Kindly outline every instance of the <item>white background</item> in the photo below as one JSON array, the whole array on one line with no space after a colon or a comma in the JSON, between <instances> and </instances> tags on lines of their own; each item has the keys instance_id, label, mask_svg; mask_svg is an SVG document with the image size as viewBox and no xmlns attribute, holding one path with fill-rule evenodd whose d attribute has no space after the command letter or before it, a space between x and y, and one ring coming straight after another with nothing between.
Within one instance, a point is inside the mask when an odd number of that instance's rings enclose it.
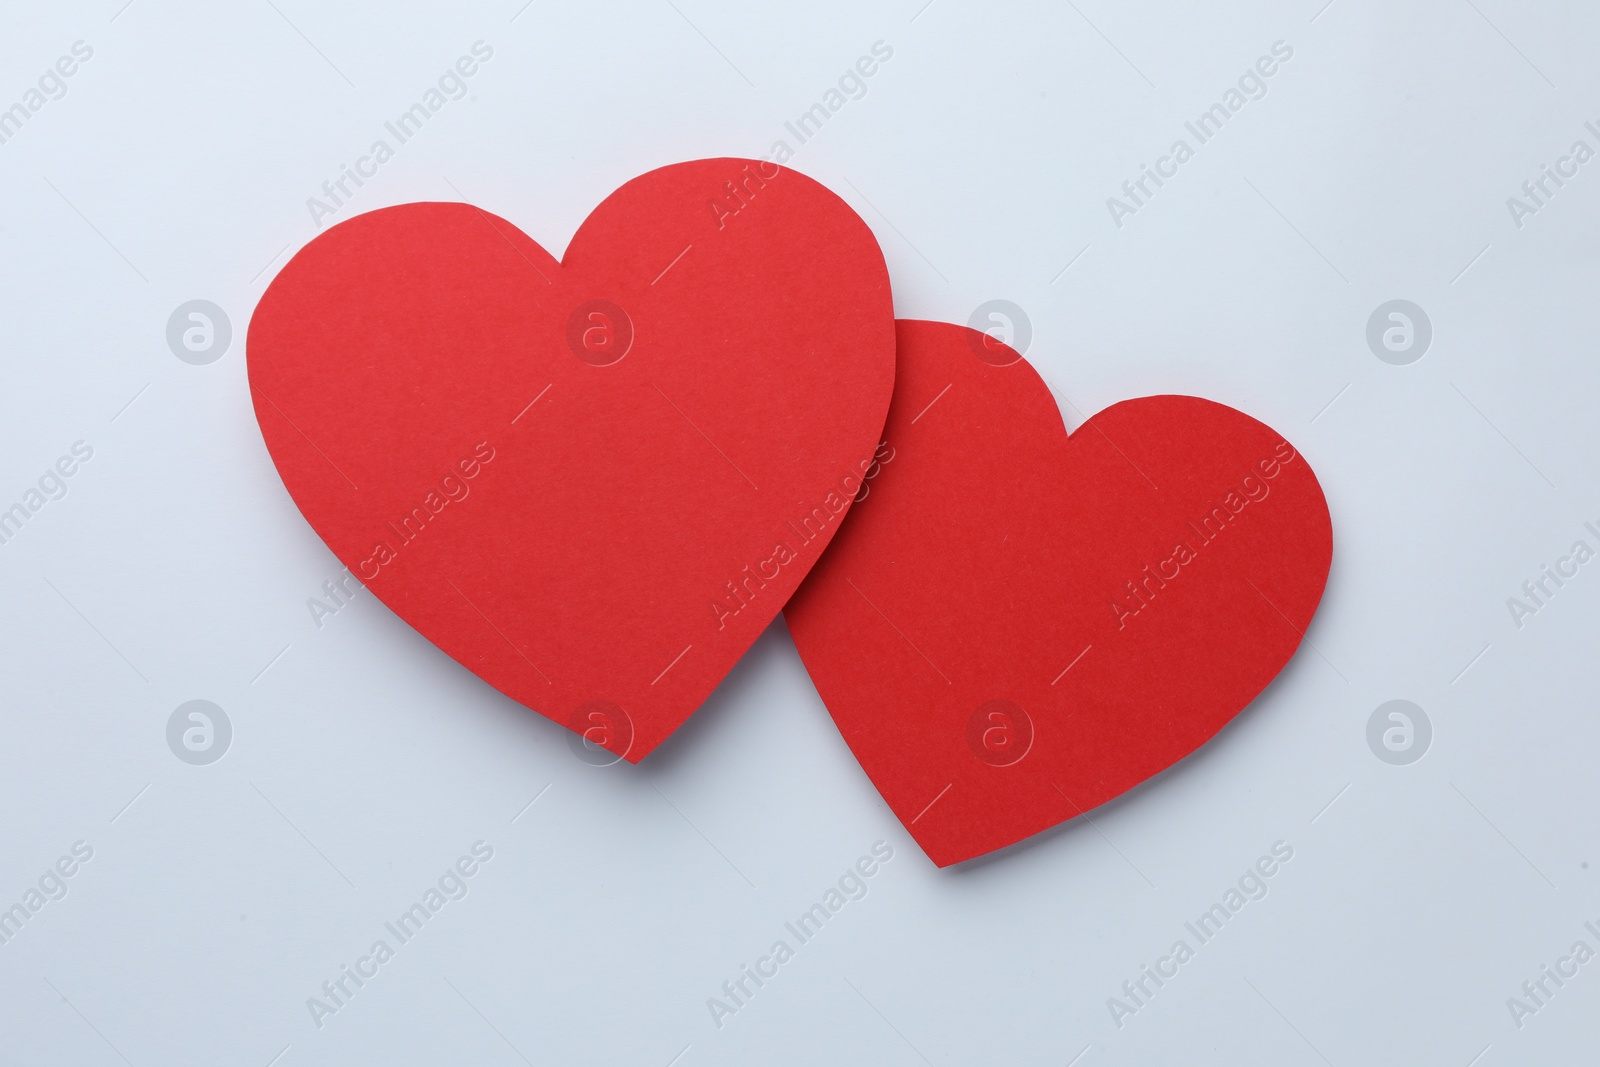
<instances>
[{"instance_id":1,"label":"white background","mask_svg":"<svg viewBox=\"0 0 1600 1067\"><path fill-rule=\"evenodd\" d=\"M0 108L80 39L94 56L0 151L0 508L13 504L78 439L95 455L0 553L0 906L10 906L78 839L95 855L0 953L0 1062L8 1064L976 1064L1565 1064L1594 1060L1600 962L1591 962L1519 1029L1505 1002L1600 921L1594 692L1600 564L1590 564L1519 630L1505 602L1600 519L1594 350L1598 160L1516 227L1505 202L1600 119L1599 11L1580 2L1476 0L1021 4L956 0L774 4L464 0L450 5L106 0L9 8L0 42ZM900 316L962 321L993 297L1025 307L1035 331L1029 355L1061 398L1071 427L1112 401L1153 392L1200 393L1270 422L1309 457L1328 494L1337 538L1332 576L1310 640L1270 689L1202 752L1128 797L1004 855L937 871L881 803L831 724L780 621L698 714L642 766L593 767L575 757L562 730L504 699L426 643L367 594L317 628L306 603L340 567L294 509L265 452L247 397L243 329L272 272L317 232L305 203L480 38L495 56L337 217L409 200L467 198L514 221L557 254L592 205L629 177L667 162L718 154L760 155L878 39L895 55L792 161L860 210L884 245ZM864 900L851 904L720 1029L705 1005L878 839L896 849ZM1279 839L1296 850L1271 886L1119 1029L1106 1004ZM480 838L495 859L320 1029L305 1004ZM1139 213L1115 226L1105 204L1280 39L1294 57ZM167 316L195 297L222 305L236 337L219 362L192 367L166 347ZM1435 739L1420 763L1391 767L1368 750L1367 717L1394 697L1425 708ZM195 697L224 707L235 736L219 763L191 767L167 749L167 717ZM1367 316L1395 297L1425 308L1435 337L1420 362L1389 366L1366 346Z\"/></svg>"}]
</instances>

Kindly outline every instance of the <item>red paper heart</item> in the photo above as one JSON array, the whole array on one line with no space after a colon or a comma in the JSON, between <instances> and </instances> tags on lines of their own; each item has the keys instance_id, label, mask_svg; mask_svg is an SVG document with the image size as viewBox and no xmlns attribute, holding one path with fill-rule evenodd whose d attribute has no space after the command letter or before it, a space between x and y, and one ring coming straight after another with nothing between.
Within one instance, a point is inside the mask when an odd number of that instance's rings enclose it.
<instances>
[{"instance_id":1,"label":"red paper heart","mask_svg":"<svg viewBox=\"0 0 1600 1067\"><path fill-rule=\"evenodd\" d=\"M1297 649L1320 599L1331 562L1331 523L1320 487L1304 458L1270 428L1226 406L1186 396L1154 396L1119 403L1098 413L1069 438L1051 393L1027 362L982 333L942 323L899 322L897 378L885 435L888 446L856 514L786 610L790 631L820 694L859 761L897 816L937 865L945 866L1001 848L1102 804L1183 758L1209 739L1273 679Z\"/></svg>"},{"instance_id":2,"label":"red paper heart","mask_svg":"<svg viewBox=\"0 0 1600 1067\"><path fill-rule=\"evenodd\" d=\"M436 645L505 694L637 763L694 711L781 608L837 530L876 448L892 388L894 331L887 269L869 228L834 194L800 173L737 158L666 166L628 182L593 210L559 262L509 222L462 203L414 203L358 216L323 233L291 259L262 297L248 331L249 376L258 420L273 460L299 509L336 554L387 605Z\"/></svg>"}]
</instances>

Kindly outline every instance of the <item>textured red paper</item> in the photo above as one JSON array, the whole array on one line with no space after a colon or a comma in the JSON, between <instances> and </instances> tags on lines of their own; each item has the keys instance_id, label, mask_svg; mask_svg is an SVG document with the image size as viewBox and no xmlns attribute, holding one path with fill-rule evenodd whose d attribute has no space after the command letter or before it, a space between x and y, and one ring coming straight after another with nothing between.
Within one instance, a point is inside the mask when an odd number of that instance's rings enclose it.
<instances>
[{"instance_id":1,"label":"textured red paper","mask_svg":"<svg viewBox=\"0 0 1600 1067\"><path fill-rule=\"evenodd\" d=\"M837 529L878 444L894 376L894 316L885 264L869 228L835 195L802 174L751 160L711 159L665 167L628 182L593 210L559 262L509 222L464 203L415 203L358 216L323 233L288 262L261 298L248 331L248 371L258 422L293 501L333 551L382 601L430 640L503 693L636 763L693 712L781 608Z\"/></svg>"},{"instance_id":2,"label":"textured red paper","mask_svg":"<svg viewBox=\"0 0 1600 1067\"><path fill-rule=\"evenodd\" d=\"M945 323L899 322L898 365L883 462L849 523L786 610L790 631L819 693L868 776L928 855L941 867L990 852L1092 809L1163 770L1207 741L1276 676L1298 647L1323 592L1333 550L1330 519L1320 486L1306 461L1274 430L1229 407L1194 397L1153 395L1103 409L1068 438L1053 396L1029 364L978 332Z\"/></svg>"}]
</instances>

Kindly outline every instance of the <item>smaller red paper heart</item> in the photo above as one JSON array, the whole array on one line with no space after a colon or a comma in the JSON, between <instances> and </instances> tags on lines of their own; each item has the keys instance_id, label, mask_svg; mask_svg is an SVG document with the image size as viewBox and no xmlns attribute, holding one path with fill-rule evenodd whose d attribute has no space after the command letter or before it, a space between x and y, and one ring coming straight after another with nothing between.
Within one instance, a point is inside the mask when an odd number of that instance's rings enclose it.
<instances>
[{"instance_id":1,"label":"smaller red paper heart","mask_svg":"<svg viewBox=\"0 0 1600 1067\"><path fill-rule=\"evenodd\" d=\"M819 693L858 760L907 830L940 867L1004 847L1103 804L1189 755L1268 686L1299 647L1323 592L1332 557L1331 523L1323 493L1306 460L1279 433L1230 407L1194 397L1167 395L1124 401L1099 412L1069 437L1047 385L1018 354L975 331L938 322L897 322L897 376L880 459L851 518L785 611L793 638Z\"/></svg>"}]
</instances>

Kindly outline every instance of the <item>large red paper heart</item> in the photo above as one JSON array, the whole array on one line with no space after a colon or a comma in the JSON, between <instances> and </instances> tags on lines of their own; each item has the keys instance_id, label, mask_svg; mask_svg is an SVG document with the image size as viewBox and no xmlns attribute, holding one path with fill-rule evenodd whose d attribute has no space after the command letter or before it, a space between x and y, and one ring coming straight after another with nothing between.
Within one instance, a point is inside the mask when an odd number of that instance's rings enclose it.
<instances>
[{"instance_id":1,"label":"large red paper heart","mask_svg":"<svg viewBox=\"0 0 1600 1067\"><path fill-rule=\"evenodd\" d=\"M271 455L296 505L333 551L382 601L436 645L505 694L636 763L693 712L781 608L835 533L872 460L892 389L895 333L887 269L869 227L837 196L800 173L742 159L710 159L666 167L629 181L592 211L559 262L509 222L463 203L415 203L358 216L317 237L287 264L263 295L248 329L248 368L256 414Z\"/></svg>"},{"instance_id":2,"label":"large red paper heart","mask_svg":"<svg viewBox=\"0 0 1600 1067\"><path fill-rule=\"evenodd\" d=\"M1000 848L1103 804L1193 752L1261 692L1294 654L1320 600L1332 558L1331 524L1323 494L1305 459L1272 429L1226 406L1187 396L1157 396L1122 402L1099 412L1069 437L1050 391L1025 361L984 334L948 324L898 323L898 370L879 468L845 530L785 611L791 633L814 683L852 750L896 815L938 866L949 865Z\"/></svg>"}]
</instances>

